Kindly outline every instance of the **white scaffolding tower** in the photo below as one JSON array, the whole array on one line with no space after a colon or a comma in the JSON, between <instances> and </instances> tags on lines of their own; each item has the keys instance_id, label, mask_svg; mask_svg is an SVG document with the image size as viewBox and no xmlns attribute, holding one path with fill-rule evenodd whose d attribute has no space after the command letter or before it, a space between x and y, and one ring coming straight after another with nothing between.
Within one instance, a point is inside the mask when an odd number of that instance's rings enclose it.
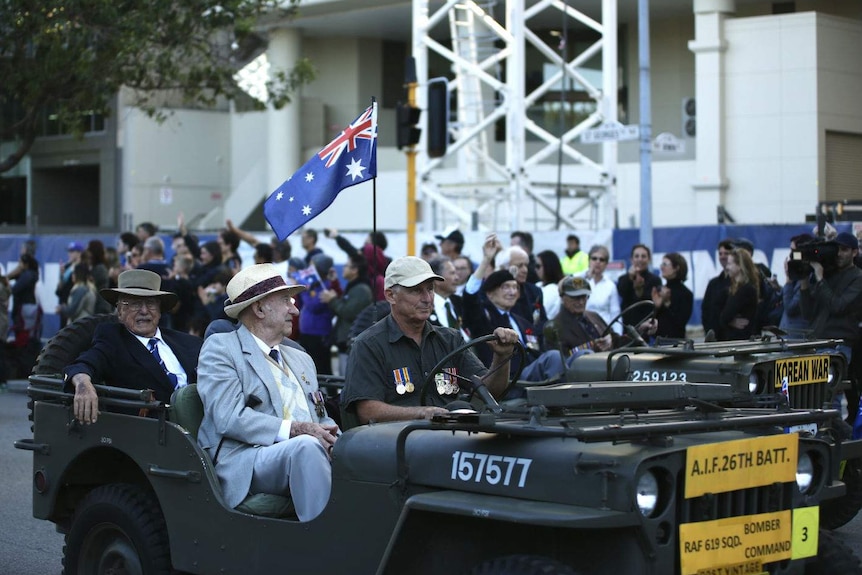
<instances>
[{"instance_id":1,"label":"white scaffolding tower","mask_svg":"<svg viewBox=\"0 0 862 575\"><path fill-rule=\"evenodd\" d=\"M450 0L445 3L413 0L413 50L418 78L417 104L425 111L430 51L450 64L449 89L457 116L449 123L450 143L445 157L432 159L425 152L424 141L428 126L423 126L416 171L423 226L427 229L460 228L485 230L602 228L614 225L617 142L602 144L601 163L591 160L572 145L582 132L602 122L617 122L617 0L602 0L601 23L568 5L568 0ZM595 103L595 111L575 125L566 126L559 138L528 117L527 110L555 90L565 95L565 87L576 83ZM578 53L569 55L570 49L551 46L539 36L554 21L556 29L577 23L594 30L600 39ZM533 47L556 73L546 74L540 86L526 92L526 47ZM602 53L601 86L596 86L580 72L581 65ZM495 123L505 121L505 145L493 146ZM573 104L562 99L558 104L560 113ZM448 19L449 38L444 38ZM421 123L426 124L427 114L423 113Z\"/></svg>"}]
</instances>

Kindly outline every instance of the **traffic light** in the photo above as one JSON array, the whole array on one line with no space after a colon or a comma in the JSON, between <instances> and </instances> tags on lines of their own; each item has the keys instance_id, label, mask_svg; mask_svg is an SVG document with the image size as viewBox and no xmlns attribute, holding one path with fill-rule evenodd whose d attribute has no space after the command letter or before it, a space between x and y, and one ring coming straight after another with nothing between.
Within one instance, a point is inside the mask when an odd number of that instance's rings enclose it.
<instances>
[{"instance_id":1,"label":"traffic light","mask_svg":"<svg viewBox=\"0 0 862 575\"><path fill-rule=\"evenodd\" d=\"M417 126L421 113L420 109L406 104L398 103L396 109L397 129L396 142L399 150L405 147L412 146L418 143L421 131Z\"/></svg>"},{"instance_id":2,"label":"traffic light","mask_svg":"<svg viewBox=\"0 0 862 575\"><path fill-rule=\"evenodd\" d=\"M427 90L428 116L427 152L429 157L436 158L444 156L447 149L449 137L448 123L449 117L449 98L448 81L444 78L436 78L429 80Z\"/></svg>"},{"instance_id":3,"label":"traffic light","mask_svg":"<svg viewBox=\"0 0 862 575\"><path fill-rule=\"evenodd\" d=\"M682 104L682 123L683 133L685 136L692 137L696 136L696 102L694 98L684 98Z\"/></svg>"}]
</instances>

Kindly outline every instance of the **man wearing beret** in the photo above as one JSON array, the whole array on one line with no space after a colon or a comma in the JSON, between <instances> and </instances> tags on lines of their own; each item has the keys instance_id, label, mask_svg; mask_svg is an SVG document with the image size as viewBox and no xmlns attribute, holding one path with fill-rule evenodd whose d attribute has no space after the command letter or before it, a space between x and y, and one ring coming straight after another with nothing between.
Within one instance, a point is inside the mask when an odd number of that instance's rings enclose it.
<instances>
[{"instance_id":1,"label":"man wearing beret","mask_svg":"<svg viewBox=\"0 0 862 575\"><path fill-rule=\"evenodd\" d=\"M421 385L433 367L448 354L464 344L462 336L456 329L434 326L428 321L434 309L434 282L443 281L442 277L433 273L428 262L417 257L407 256L393 261L387 269L384 280L385 296L391 307L391 314L364 331L353 343L348 361L345 386L340 401L348 422L353 415L359 423L414 419L427 419L447 411L443 406L457 399L460 381L475 375L482 377L490 392L498 398L506 389L509 373L509 359L518 336L513 330L500 327L493 331L499 340L491 344L494 356L490 369L486 368L471 351L453 357L430 385L427 395L428 406L421 406Z\"/></svg>"},{"instance_id":2,"label":"man wearing beret","mask_svg":"<svg viewBox=\"0 0 862 575\"><path fill-rule=\"evenodd\" d=\"M504 268L487 274L493 267L495 257L504 248L495 234L490 234L483 244L483 258L466 284L463 296L464 302L464 324L470 331L472 338L492 333L498 327L509 328L515 332L520 342L528 351L537 352L541 351L541 338L538 329L529 319L515 312L515 307L521 295L521 285L513 273ZM477 355L486 365L490 365L492 350L483 345L477 349ZM535 358L535 352L527 355L527 364Z\"/></svg>"}]
</instances>

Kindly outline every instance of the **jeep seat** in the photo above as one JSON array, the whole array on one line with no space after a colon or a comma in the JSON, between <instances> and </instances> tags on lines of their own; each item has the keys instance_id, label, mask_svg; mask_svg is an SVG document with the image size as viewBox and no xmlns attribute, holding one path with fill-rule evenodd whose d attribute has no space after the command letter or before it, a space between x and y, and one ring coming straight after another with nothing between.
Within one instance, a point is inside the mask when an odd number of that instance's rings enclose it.
<instances>
[{"instance_id":1,"label":"jeep seat","mask_svg":"<svg viewBox=\"0 0 862 575\"><path fill-rule=\"evenodd\" d=\"M204 408L196 384L189 384L174 391L172 395L168 415L170 420L184 428L196 442L198 433L204 414ZM295 510L290 497L272 494L254 494L248 496L237 506L235 510L250 514L276 518L296 519ZM208 452L202 448L202 453L209 460ZM210 467L214 468L212 462L208 461Z\"/></svg>"}]
</instances>

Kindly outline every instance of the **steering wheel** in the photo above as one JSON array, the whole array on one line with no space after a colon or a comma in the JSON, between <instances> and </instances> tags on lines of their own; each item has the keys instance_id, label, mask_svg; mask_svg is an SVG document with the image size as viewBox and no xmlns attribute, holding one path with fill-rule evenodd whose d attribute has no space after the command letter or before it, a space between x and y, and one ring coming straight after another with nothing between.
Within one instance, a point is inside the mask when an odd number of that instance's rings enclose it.
<instances>
[{"instance_id":1,"label":"steering wheel","mask_svg":"<svg viewBox=\"0 0 862 575\"><path fill-rule=\"evenodd\" d=\"M655 313L655 303L651 300L640 300L626 307L610 321L608 323L606 328L600 335L601 338L605 337L611 332L613 324L621 320L621 318L629 312L642 307L650 307L651 312L634 326L635 330L637 330L645 323L654 317Z\"/></svg>"},{"instance_id":2,"label":"steering wheel","mask_svg":"<svg viewBox=\"0 0 862 575\"><path fill-rule=\"evenodd\" d=\"M444 365L453 357L466 351L479 344L498 339L495 335L491 334L475 338L444 356L429 372L421 384L420 395L420 406L427 406L427 396L432 382L437 374L440 373ZM514 353L518 353L518 367L514 374L512 374L503 395L509 392L519 377L523 369L525 361L525 351L523 346L519 342L515 344L515 349ZM473 382L469 379L461 375L455 374L456 378L468 382L472 388Z\"/></svg>"}]
</instances>

